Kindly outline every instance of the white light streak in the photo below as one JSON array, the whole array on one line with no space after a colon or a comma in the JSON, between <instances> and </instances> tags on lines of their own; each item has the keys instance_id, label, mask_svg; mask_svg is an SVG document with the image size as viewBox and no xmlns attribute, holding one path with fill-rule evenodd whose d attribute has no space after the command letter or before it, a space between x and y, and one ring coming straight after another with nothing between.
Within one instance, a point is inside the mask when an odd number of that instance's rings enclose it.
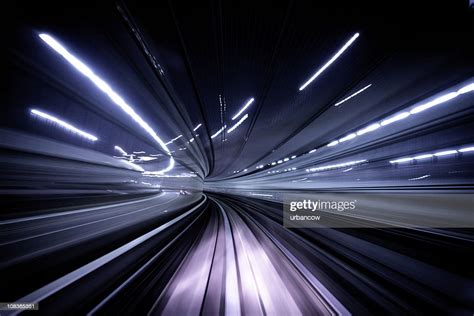
<instances>
[{"instance_id":1,"label":"white light streak","mask_svg":"<svg viewBox=\"0 0 474 316\"><path fill-rule=\"evenodd\" d=\"M466 148L462 148L458 150L460 153L461 151L461 153L474 151L474 147L464 147Z\"/></svg>"},{"instance_id":2,"label":"white light streak","mask_svg":"<svg viewBox=\"0 0 474 316\"><path fill-rule=\"evenodd\" d=\"M356 137L357 135L354 133L350 133L352 134L347 135L344 137L340 139L339 138L339 143L346 142L344 141L350 140Z\"/></svg>"},{"instance_id":3,"label":"white light streak","mask_svg":"<svg viewBox=\"0 0 474 316\"><path fill-rule=\"evenodd\" d=\"M313 149L308 152L309 154L313 153L317 151L317 149Z\"/></svg>"},{"instance_id":4,"label":"white light streak","mask_svg":"<svg viewBox=\"0 0 474 316\"><path fill-rule=\"evenodd\" d=\"M393 164L396 163L400 163L412 161L415 158L408 157L407 158L403 158L391 161L389 162Z\"/></svg>"},{"instance_id":5,"label":"white light streak","mask_svg":"<svg viewBox=\"0 0 474 316\"><path fill-rule=\"evenodd\" d=\"M356 165L361 164L368 161L366 159L362 159L364 160L351 161L343 163L338 164L330 165L319 167L314 168L306 169L307 172L312 172L323 171L332 169L343 168Z\"/></svg>"},{"instance_id":6,"label":"white light streak","mask_svg":"<svg viewBox=\"0 0 474 316\"><path fill-rule=\"evenodd\" d=\"M458 90L458 94L462 94L474 91L474 83L471 83L467 85Z\"/></svg>"},{"instance_id":7,"label":"white light streak","mask_svg":"<svg viewBox=\"0 0 474 316\"><path fill-rule=\"evenodd\" d=\"M70 131L82 137L92 141L97 141L98 139L97 137L93 135L81 130L70 124L54 116L38 110L32 108L31 113L47 120L53 122L69 131Z\"/></svg>"},{"instance_id":8,"label":"white light streak","mask_svg":"<svg viewBox=\"0 0 474 316\"><path fill-rule=\"evenodd\" d=\"M220 129L216 132L216 133L211 136L211 139L213 139L223 132L226 127L226 125L225 125Z\"/></svg>"},{"instance_id":9,"label":"white light streak","mask_svg":"<svg viewBox=\"0 0 474 316\"><path fill-rule=\"evenodd\" d=\"M284 158L283 161L286 162L290 160L289 158Z\"/></svg>"},{"instance_id":10,"label":"white light streak","mask_svg":"<svg viewBox=\"0 0 474 316\"><path fill-rule=\"evenodd\" d=\"M245 114L236 124L231 127L228 131L229 134L233 131L240 125L248 118L248 114Z\"/></svg>"},{"instance_id":11,"label":"white light streak","mask_svg":"<svg viewBox=\"0 0 474 316\"><path fill-rule=\"evenodd\" d=\"M126 151L125 151L119 146L114 146L114 149L118 151L119 152L124 156L128 155Z\"/></svg>"},{"instance_id":12,"label":"white light streak","mask_svg":"<svg viewBox=\"0 0 474 316\"><path fill-rule=\"evenodd\" d=\"M448 151L443 151L435 153L433 154L438 157L443 156L455 154L457 154L457 151L455 150L446 150Z\"/></svg>"},{"instance_id":13,"label":"white light streak","mask_svg":"<svg viewBox=\"0 0 474 316\"><path fill-rule=\"evenodd\" d=\"M180 135L174 138L165 144L168 145L172 143L183 136L184 135Z\"/></svg>"},{"instance_id":14,"label":"white light streak","mask_svg":"<svg viewBox=\"0 0 474 316\"><path fill-rule=\"evenodd\" d=\"M402 120L406 118L411 115L409 112L402 112L390 118L383 120L380 124L381 126L385 126L397 121Z\"/></svg>"},{"instance_id":15,"label":"white light streak","mask_svg":"<svg viewBox=\"0 0 474 316\"><path fill-rule=\"evenodd\" d=\"M340 141L336 140L331 142L327 145L327 147L331 147L337 145L339 142Z\"/></svg>"},{"instance_id":16,"label":"white light streak","mask_svg":"<svg viewBox=\"0 0 474 316\"><path fill-rule=\"evenodd\" d=\"M290 159L294 159L298 156L294 155L290 157L292 158Z\"/></svg>"},{"instance_id":17,"label":"white light streak","mask_svg":"<svg viewBox=\"0 0 474 316\"><path fill-rule=\"evenodd\" d=\"M170 157L169 166L165 170L170 171L174 165L174 161L172 158L171 153L165 144L153 129L141 116L137 114L133 108L124 101L122 97L115 92L103 79L98 76L86 65L73 55L70 52L51 36L47 34L40 34L39 37L47 44L58 53L80 72L89 79L118 106L137 123L151 136Z\"/></svg>"},{"instance_id":18,"label":"white light streak","mask_svg":"<svg viewBox=\"0 0 474 316\"><path fill-rule=\"evenodd\" d=\"M350 40L346 42L342 48L325 64L308 80L299 88L299 91L302 91L304 89L314 80L330 66L353 42L359 37L359 33L357 33L352 36Z\"/></svg>"},{"instance_id":19,"label":"white light streak","mask_svg":"<svg viewBox=\"0 0 474 316\"><path fill-rule=\"evenodd\" d=\"M374 123L358 131L357 134L359 136L375 130L381 127L381 125L377 123Z\"/></svg>"},{"instance_id":20,"label":"white light streak","mask_svg":"<svg viewBox=\"0 0 474 316\"><path fill-rule=\"evenodd\" d=\"M416 114L430 108L448 101L458 96L458 92L452 92L437 98L433 100L418 106L417 106L410 111L411 114Z\"/></svg>"},{"instance_id":21,"label":"white light streak","mask_svg":"<svg viewBox=\"0 0 474 316\"><path fill-rule=\"evenodd\" d=\"M271 197L273 197L273 195L269 194L252 193L251 194L251 195L256 196Z\"/></svg>"},{"instance_id":22,"label":"white light streak","mask_svg":"<svg viewBox=\"0 0 474 316\"><path fill-rule=\"evenodd\" d=\"M352 98L359 94L370 87L373 84L370 84L361 89L356 92L355 93L340 101L335 104L336 107Z\"/></svg>"},{"instance_id":23,"label":"white light streak","mask_svg":"<svg viewBox=\"0 0 474 316\"><path fill-rule=\"evenodd\" d=\"M397 159L389 162L393 164L396 163L406 162L414 160L423 160L435 157L439 157L451 155L454 155L458 153L469 152L474 151L474 147L466 147L456 150L452 150L454 149L448 150L444 150L437 152L433 154L429 153L418 155L414 157Z\"/></svg>"},{"instance_id":24,"label":"white light streak","mask_svg":"<svg viewBox=\"0 0 474 316\"><path fill-rule=\"evenodd\" d=\"M424 175L419 177L408 179L410 181L414 181L424 179L430 177L430 175Z\"/></svg>"},{"instance_id":25,"label":"white light streak","mask_svg":"<svg viewBox=\"0 0 474 316\"><path fill-rule=\"evenodd\" d=\"M428 159L433 157L433 155L431 154L425 154L417 156L416 156L412 159L419 160Z\"/></svg>"},{"instance_id":26,"label":"white light streak","mask_svg":"<svg viewBox=\"0 0 474 316\"><path fill-rule=\"evenodd\" d=\"M201 123L197 125L193 130L194 131L195 131L203 125Z\"/></svg>"},{"instance_id":27,"label":"white light streak","mask_svg":"<svg viewBox=\"0 0 474 316\"><path fill-rule=\"evenodd\" d=\"M232 120L234 120L238 118L254 101L254 100L253 96L251 99L247 101L247 102L232 118Z\"/></svg>"}]
</instances>

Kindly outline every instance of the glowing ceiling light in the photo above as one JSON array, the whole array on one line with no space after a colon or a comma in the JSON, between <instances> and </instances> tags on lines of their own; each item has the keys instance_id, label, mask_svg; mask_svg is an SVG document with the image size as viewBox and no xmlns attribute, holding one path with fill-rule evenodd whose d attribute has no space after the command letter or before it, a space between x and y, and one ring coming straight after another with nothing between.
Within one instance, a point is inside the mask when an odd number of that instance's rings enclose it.
<instances>
[{"instance_id":1,"label":"glowing ceiling light","mask_svg":"<svg viewBox=\"0 0 474 316\"><path fill-rule=\"evenodd\" d=\"M339 138L339 143L344 142L348 140L350 140L356 137L357 135L354 133L352 133L348 135L340 139Z\"/></svg>"},{"instance_id":2,"label":"glowing ceiling light","mask_svg":"<svg viewBox=\"0 0 474 316\"><path fill-rule=\"evenodd\" d=\"M430 108L448 101L458 96L458 92L452 92L437 98L433 100L418 106L417 106L410 111L411 114L416 114Z\"/></svg>"},{"instance_id":3,"label":"glowing ceiling light","mask_svg":"<svg viewBox=\"0 0 474 316\"><path fill-rule=\"evenodd\" d=\"M425 154L417 156L416 156L412 159L419 160L428 159L433 157L433 155L431 154Z\"/></svg>"},{"instance_id":4,"label":"glowing ceiling light","mask_svg":"<svg viewBox=\"0 0 474 316\"><path fill-rule=\"evenodd\" d=\"M69 131L70 131L82 137L92 141L97 141L98 139L97 137L93 135L81 130L70 124L54 116L41 111L35 109L31 109L30 112L35 115L45 119L49 121L53 122Z\"/></svg>"},{"instance_id":5,"label":"glowing ceiling light","mask_svg":"<svg viewBox=\"0 0 474 316\"><path fill-rule=\"evenodd\" d=\"M313 149L308 152L309 154L313 153L317 151L317 149Z\"/></svg>"},{"instance_id":6,"label":"glowing ceiling light","mask_svg":"<svg viewBox=\"0 0 474 316\"><path fill-rule=\"evenodd\" d=\"M381 127L381 125L377 123L373 124L372 124L358 131L357 134L359 136L375 130Z\"/></svg>"},{"instance_id":7,"label":"glowing ceiling light","mask_svg":"<svg viewBox=\"0 0 474 316\"><path fill-rule=\"evenodd\" d=\"M247 102L232 118L232 120L234 120L238 118L254 101L254 100L253 96L251 99L247 101Z\"/></svg>"},{"instance_id":8,"label":"glowing ceiling light","mask_svg":"<svg viewBox=\"0 0 474 316\"><path fill-rule=\"evenodd\" d=\"M457 91L459 93L457 94L462 94L474 91L474 83L471 83L463 87Z\"/></svg>"},{"instance_id":9,"label":"glowing ceiling light","mask_svg":"<svg viewBox=\"0 0 474 316\"><path fill-rule=\"evenodd\" d=\"M384 120L379 124L382 126L388 125L392 123L406 118L411 115L409 112L402 112L390 118Z\"/></svg>"},{"instance_id":10,"label":"glowing ceiling light","mask_svg":"<svg viewBox=\"0 0 474 316\"><path fill-rule=\"evenodd\" d=\"M174 161L172 158L171 153L165 144L153 129L141 116L137 114L133 108L124 101L122 97L115 92L103 79L98 76L86 65L71 53L57 41L54 38L47 34L40 34L39 37L47 44L58 53L80 72L89 79L103 92L118 106L137 123L151 136L170 157L169 166L165 170L171 170L170 166L174 166Z\"/></svg>"},{"instance_id":11,"label":"glowing ceiling light","mask_svg":"<svg viewBox=\"0 0 474 316\"><path fill-rule=\"evenodd\" d=\"M327 147L331 147L336 145L340 142L336 140L334 141L333 141L328 144L327 143Z\"/></svg>"},{"instance_id":12,"label":"glowing ceiling light","mask_svg":"<svg viewBox=\"0 0 474 316\"><path fill-rule=\"evenodd\" d=\"M121 153L121 154L125 156L126 155L128 155L127 152L126 152L119 146L114 146L114 149Z\"/></svg>"},{"instance_id":13,"label":"glowing ceiling light","mask_svg":"<svg viewBox=\"0 0 474 316\"><path fill-rule=\"evenodd\" d=\"M290 159L294 159L298 156L294 155L290 157L292 158Z\"/></svg>"},{"instance_id":14,"label":"glowing ceiling light","mask_svg":"<svg viewBox=\"0 0 474 316\"><path fill-rule=\"evenodd\" d=\"M290 160L289 158L284 158L283 161L286 162Z\"/></svg>"},{"instance_id":15,"label":"glowing ceiling light","mask_svg":"<svg viewBox=\"0 0 474 316\"><path fill-rule=\"evenodd\" d=\"M455 150L446 150L448 151L444 151L435 153L433 154L438 157L440 156L444 156L448 155L457 154L457 151Z\"/></svg>"},{"instance_id":16,"label":"glowing ceiling light","mask_svg":"<svg viewBox=\"0 0 474 316\"><path fill-rule=\"evenodd\" d=\"M184 135L180 135L174 138L165 144L167 145L172 143L183 136Z\"/></svg>"},{"instance_id":17,"label":"glowing ceiling light","mask_svg":"<svg viewBox=\"0 0 474 316\"><path fill-rule=\"evenodd\" d=\"M248 118L248 114L245 114L237 123L228 130L228 133L231 133L233 131L240 125Z\"/></svg>"},{"instance_id":18,"label":"glowing ceiling light","mask_svg":"<svg viewBox=\"0 0 474 316\"><path fill-rule=\"evenodd\" d=\"M201 123L197 125L193 130L194 131L195 131L200 127L203 125Z\"/></svg>"},{"instance_id":19,"label":"glowing ceiling light","mask_svg":"<svg viewBox=\"0 0 474 316\"><path fill-rule=\"evenodd\" d=\"M307 172L312 172L323 171L333 169L341 168L349 166L352 166L360 164L367 162L366 158L362 160L359 160L346 162L338 164L322 166L323 167L318 167L314 168L306 169Z\"/></svg>"},{"instance_id":20,"label":"glowing ceiling light","mask_svg":"<svg viewBox=\"0 0 474 316\"><path fill-rule=\"evenodd\" d=\"M277 163L279 164L283 163L283 160L278 160Z\"/></svg>"},{"instance_id":21,"label":"glowing ceiling light","mask_svg":"<svg viewBox=\"0 0 474 316\"><path fill-rule=\"evenodd\" d=\"M461 153L474 151L474 147L464 147L466 148L462 148L458 150L460 153L461 151Z\"/></svg>"},{"instance_id":22,"label":"glowing ceiling light","mask_svg":"<svg viewBox=\"0 0 474 316\"><path fill-rule=\"evenodd\" d=\"M424 179L430 177L430 175L425 175L423 176L417 177L415 178L411 178L407 180L411 181L414 181Z\"/></svg>"},{"instance_id":23,"label":"glowing ceiling light","mask_svg":"<svg viewBox=\"0 0 474 316\"><path fill-rule=\"evenodd\" d=\"M352 98L369 88L372 84L370 84L361 89L356 92L355 93L340 101L335 104L336 107Z\"/></svg>"},{"instance_id":24,"label":"glowing ceiling light","mask_svg":"<svg viewBox=\"0 0 474 316\"><path fill-rule=\"evenodd\" d=\"M272 162L271 165L273 166L277 164L276 162Z\"/></svg>"},{"instance_id":25,"label":"glowing ceiling light","mask_svg":"<svg viewBox=\"0 0 474 316\"><path fill-rule=\"evenodd\" d=\"M308 80L299 88L299 91L302 91L304 89L314 80L330 66L353 42L359 37L359 33L357 33L352 36L350 40L346 42L342 48L325 64Z\"/></svg>"},{"instance_id":26,"label":"glowing ceiling light","mask_svg":"<svg viewBox=\"0 0 474 316\"><path fill-rule=\"evenodd\" d=\"M219 134L223 132L226 127L226 125L225 125L220 129L216 132L216 133L211 136L211 139L213 139L219 135Z\"/></svg>"},{"instance_id":27,"label":"glowing ceiling light","mask_svg":"<svg viewBox=\"0 0 474 316\"><path fill-rule=\"evenodd\" d=\"M408 157L407 158L403 158L391 161L389 162L393 164L394 163L400 163L412 161L415 158Z\"/></svg>"}]
</instances>

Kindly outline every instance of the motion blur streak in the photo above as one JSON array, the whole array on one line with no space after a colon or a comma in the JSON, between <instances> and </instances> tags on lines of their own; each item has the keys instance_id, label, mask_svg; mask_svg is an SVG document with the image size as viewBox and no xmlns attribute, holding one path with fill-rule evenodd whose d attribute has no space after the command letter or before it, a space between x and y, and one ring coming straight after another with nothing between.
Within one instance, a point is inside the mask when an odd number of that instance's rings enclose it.
<instances>
[{"instance_id":1,"label":"motion blur streak","mask_svg":"<svg viewBox=\"0 0 474 316\"><path fill-rule=\"evenodd\" d=\"M474 244L474 63L472 47L474 12L465 1L424 2L418 1L373 2L307 1L209 1L194 3L184 0L141 2L122 0L73 3L7 1L2 7L7 14L2 40L5 66L0 125L0 315L24 314L20 309L5 310L5 303L38 303L38 315L343 315L472 315L474 308L474 273L471 260Z\"/></svg>"}]
</instances>

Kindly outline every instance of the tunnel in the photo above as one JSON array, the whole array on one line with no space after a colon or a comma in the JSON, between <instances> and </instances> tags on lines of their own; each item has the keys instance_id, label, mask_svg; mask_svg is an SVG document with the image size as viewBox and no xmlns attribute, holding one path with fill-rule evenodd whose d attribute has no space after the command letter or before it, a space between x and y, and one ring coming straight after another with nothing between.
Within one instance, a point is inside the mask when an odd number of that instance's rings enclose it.
<instances>
[{"instance_id":1,"label":"tunnel","mask_svg":"<svg viewBox=\"0 0 474 316\"><path fill-rule=\"evenodd\" d=\"M2 4L2 81L0 127L0 315L278 315L472 315L474 311L474 12L472 1L365 1L253 0L156 1L108 0L100 1L13 1Z\"/></svg>"}]
</instances>

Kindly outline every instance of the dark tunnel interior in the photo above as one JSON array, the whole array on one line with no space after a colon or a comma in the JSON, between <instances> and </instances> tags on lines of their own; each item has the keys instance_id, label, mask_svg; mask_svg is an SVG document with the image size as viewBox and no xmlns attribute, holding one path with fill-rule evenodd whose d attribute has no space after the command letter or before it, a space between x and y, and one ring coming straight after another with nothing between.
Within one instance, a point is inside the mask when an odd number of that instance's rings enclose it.
<instances>
[{"instance_id":1,"label":"dark tunnel interior","mask_svg":"<svg viewBox=\"0 0 474 316\"><path fill-rule=\"evenodd\" d=\"M0 315L35 314L56 315L474 315L474 4L473 0L435 1L242 1L224 0L184 1L180 0L156 1L108 0L93 2L14 1L3 4L0 139Z\"/></svg>"}]
</instances>

